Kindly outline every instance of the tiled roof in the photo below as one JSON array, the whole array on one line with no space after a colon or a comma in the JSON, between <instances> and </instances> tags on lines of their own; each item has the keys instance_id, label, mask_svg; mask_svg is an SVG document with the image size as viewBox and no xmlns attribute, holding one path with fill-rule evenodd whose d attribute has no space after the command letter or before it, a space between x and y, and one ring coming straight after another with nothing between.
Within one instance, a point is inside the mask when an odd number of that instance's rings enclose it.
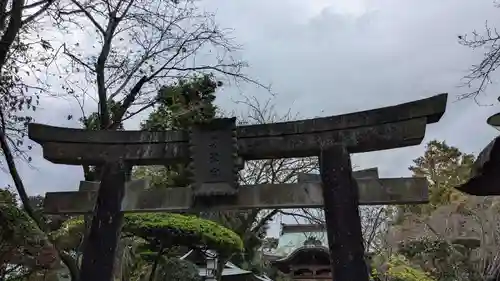
<instances>
[{"instance_id":1,"label":"tiled roof","mask_svg":"<svg viewBox=\"0 0 500 281\"><path fill-rule=\"evenodd\" d=\"M314 237L320 241L322 246L328 247L328 242L327 235L326 231L320 231L316 230L316 231L292 232L283 233L279 239L277 248L273 251L273 255L283 256L283 257L288 255L298 248L303 246L305 241L309 237Z\"/></svg>"}]
</instances>

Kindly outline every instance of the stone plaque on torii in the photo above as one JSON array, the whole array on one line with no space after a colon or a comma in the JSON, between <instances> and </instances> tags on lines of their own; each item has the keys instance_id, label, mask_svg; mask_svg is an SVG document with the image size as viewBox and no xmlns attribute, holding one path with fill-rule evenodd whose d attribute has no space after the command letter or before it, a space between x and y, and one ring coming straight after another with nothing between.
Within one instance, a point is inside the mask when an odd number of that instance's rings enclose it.
<instances>
[{"instance_id":1,"label":"stone plaque on torii","mask_svg":"<svg viewBox=\"0 0 500 281\"><path fill-rule=\"evenodd\" d=\"M98 189L98 183L83 182L87 187L75 192L62 192L46 193L45 212L76 214L94 211L94 219L99 218L100 206L111 203L115 213L132 212L170 212L209 208L213 210L258 208L293 208L324 207L334 279L340 281L369 280L365 264L358 205L425 203L427 199L426 179L412 178L380 179L374 175L361 177L353 174L350 161L350 153L367 152L421 144L427 124L438 122L445 112L447 95L441 94L430 98L389 107L335 116L261 125L235 126L235 118L217 119L209 123L193 126L189 131L93 131L55 127L38 124L29 124L29 137L42 145L45 158L54 163L80 165L107 165L111 171L107 178L103 178ZM302 175L297 184L264 184L248 186L239 186L236 179L241 164L239 160L271 159L319 156L320 176ZM125 176L121 176L122 166L145 165L165 165L189 161L193 179L191 186L166 189L146 189L140 184L125 184ZM114 191L119 194L113 202L103 202L102 198ZM109 249L94 249L109 257Z\"/></svg>"}]
</instances>

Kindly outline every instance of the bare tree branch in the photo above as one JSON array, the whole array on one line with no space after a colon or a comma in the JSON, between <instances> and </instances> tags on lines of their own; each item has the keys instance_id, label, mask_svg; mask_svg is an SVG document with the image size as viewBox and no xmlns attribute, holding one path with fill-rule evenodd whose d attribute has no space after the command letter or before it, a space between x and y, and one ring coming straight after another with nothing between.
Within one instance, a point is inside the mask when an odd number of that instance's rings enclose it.
<instances>
[{"instance_id":1,"label":"bare tree branch","mask_svg":"<svg viewBox=\"0 0 500 281\"><path fill-rule=\"evenodd\" d=\"M89 6L88 8L83 6L78 0L71 0L71 2L75 4L79 9L79 11L83 13L91 22L97 29L101 32L102 36L105 36L106 32L102 26L98 23L94 17L88 10Z\"/></svg>"},{"instance_id":2,"label":"bare tree branch","mask_svg":"<svg viewBox=\"0 0 500 281\"><path fill-rule=\"evenodd\" d=\"M37 4L34 6L41 5L44 1L45 3L42 7L22 21L21 25L27 25L31 23L36 19L39 17L48 10L48 9L52 4L54 0L47 0L43 1L40 1L34 4ZM32 5L29 5L33 7L33 3Z\"/></svg>"},{"instance_id":3,"label":"bare tree branch","mask_svg":"<svg viewBox=\"0 0 500 281\"><path fill-rule=\"evenodd\" d=\"M0 39L0 68L1 70L6 62L7 56L14 41L20 30L22 26L22 8L24 5L24 0L13 1L12 10L9 22L7 28Z\"/></svg>"},{"instance_id":4,"label":"bare tree branch","mask_svg":"<svg viewBox=\"0 0 500 281\"><path fill-rule=\"evenodd\" d=\"M485 24L485 31L482 35L476 31L473 31L470 36L464 35L457 36L461 45L469 47L473 49L486 49L482 59L479 64L472 65L467 75L463 77L464 83L463 85L473 90L459 96L459 99L473 98L478 103L477 97L480 93L484 92L492 81L491 76L497 69L500 64L500 35L496 28L489 27L487 21Z\"/></svg>"}]
</instances>

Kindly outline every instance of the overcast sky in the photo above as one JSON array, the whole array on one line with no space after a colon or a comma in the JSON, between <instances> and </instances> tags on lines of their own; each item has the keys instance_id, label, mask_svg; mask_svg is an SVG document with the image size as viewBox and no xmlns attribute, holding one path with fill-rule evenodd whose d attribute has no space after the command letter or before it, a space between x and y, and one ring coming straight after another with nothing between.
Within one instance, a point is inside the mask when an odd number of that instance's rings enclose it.
<instances>
[{"instance_id":1,"label":"overcast sky","mask_svg":"<svg viewBox=\"0 0 500 281\"><path fill-rule=\"evenodd\" d=\"M272 83L273 89L278 95L273 101L280 113L284 113L290 109L304 118L332 115L392 105L427 97L444 92L450 93L447 111L441 121L428 127L424 143L419 146L353 156L354 163L362 168L378 166L382 176L391 177L407 176L410 161L423 153L425 142L433 139L444 140L466 152L478 153L498 132L485 124L486 117L500 110L496 98L499 94L497 85L493 85L480 101L486 104L496 102L494 106L479 106L471 100L454 102L457 95L467 90L459 87L462 78L471 64L479 62L483 50L472 50L457 44L457 35L466 33L476 29L482 32L486 20L493 26L500 26L500 11L491 0L402 0L288 0L274 1L252 0L226 1L204 0L199 3L206 9L216 12L219 25L234 29L232 36L244 47L240 54L251 65L245 72L265 83ZM34 147L32 168L20 163L19 167L29 194L39 194L49 191L75 190L83 176L80 167L51 164L43 159L39 147ZM43 105L43 114L37 118L37 122L63 126L75 126L74 121L65 121L70 102L58 101ZM256 87L248 86L237 89L226 88L218 98L218 103L226 110L231 111L239 94L255 96L264 101L269 98L269 93ZM10 184L10 176L6 174L0 174L0 185Z\"/></svg>"}]
</instances>

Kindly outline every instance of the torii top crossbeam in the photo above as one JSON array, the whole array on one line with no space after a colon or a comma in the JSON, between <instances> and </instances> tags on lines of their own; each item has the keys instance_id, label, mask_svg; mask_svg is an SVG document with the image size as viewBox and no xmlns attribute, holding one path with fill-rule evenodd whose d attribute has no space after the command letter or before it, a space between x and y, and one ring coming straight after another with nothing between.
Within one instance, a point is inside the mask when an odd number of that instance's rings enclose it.
<instances>
[{"instance_id":1,"label":"torii top crossbeam","mask_svg":"<svg viewBox=\"0 0 500 281\"><path fill-rule=\"evenodd\" d=\"M416 145L420 144L425 134L426 124L438 122L446 110L447 94L440 94L429 98L388 107L334 116L278 123L241 126L236 127L238 154L245 160L317 156L322 147L339 144L344 145L350 153L367 152ZM80 129L63 128L31 123L29 127L29 137L43 146L44 157L54 163L80 165L85 164L96 165L119 159L127 161L133 165L141 165L164 164L189 160L189 134L184 131L166 131L158 132L136 131L92 131Z\"/></svg>"}]
</instances>

